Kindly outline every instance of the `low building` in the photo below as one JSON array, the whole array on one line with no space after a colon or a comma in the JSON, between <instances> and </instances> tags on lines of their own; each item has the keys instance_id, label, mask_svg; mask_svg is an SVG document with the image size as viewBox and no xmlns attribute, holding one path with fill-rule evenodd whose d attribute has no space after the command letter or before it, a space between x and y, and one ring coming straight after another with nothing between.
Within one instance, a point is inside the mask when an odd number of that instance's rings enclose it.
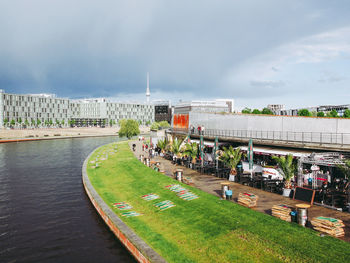
<instances>
[{"instance_id":1,"label":"low building","mask_svg":"<svg viewBox=\"0 0 350 263\"><path fill-rule=\"evenodd\" d=\"M337 111L338 115L338 116L342 117L344 115L344 111L347 109L350 109L350 104L347 104L343 105L325 105L309 107L304 107L295 109L281 110L279 115L296 116L298 116L298 112L302 109L306 109L309 110L310 113L314 113L316 114L319 112L323 112L325 115L330 112L334 110Z\"/></svg>"},{"instance_id":2,"label":"low building","mask_svg":"<svg viewBox=\"0 0 350 263\"><path fill-rule=\"evenodd\" d=\"M170 101L154 101L153 103L155 110L155 121L159 122L162 121L166 121L170 124L171 123L172 113L171 105Z\"/></svg>"},{"instance_id":3,"label":"low building","mask_svg":"<svg viewBox=\"0 0 350 263\"><path fill-rule=\"evenodd\" d=\"M232 112L232 106L228 104L226 100L218 100L208 101L192 100L194 101L184 102L179 102L174 108L174 114L187 114L190 112L207 112L218 113L222 112L223 113L227 113Z\"/></svg>"},{"instance_id":4,"label":"low building","mask_svg":"<svg viewBox=\"0 0 350 263\"><path fill-rule=\"evenodd\" d=\"M267 108L271 110L275 115L280 115L281 111L284 110L284 105L282 104L270 104L266 106L268 107Z\"/></svg>"}]
</instances>

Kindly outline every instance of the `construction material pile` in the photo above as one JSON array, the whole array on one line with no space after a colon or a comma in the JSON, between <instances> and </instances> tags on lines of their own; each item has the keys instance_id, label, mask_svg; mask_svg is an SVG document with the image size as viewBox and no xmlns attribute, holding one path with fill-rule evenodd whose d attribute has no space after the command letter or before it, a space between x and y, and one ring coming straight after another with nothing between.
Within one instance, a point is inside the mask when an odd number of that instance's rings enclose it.
<instances>
[{"instance_id":1,"label":"construction material pile","mask_svg":"<svg viewBox=\"0 0 350 263\"><path fill-rule=\"evenodd\" d=\"M159 198L160 197L156 194L150 193L152 194L143 195L142 198L143 199L147 201L149 201L154 200Z\"/></svg>"},{"instance_id":2,"label":"construction material pile","mask_svg":"<svg viewBox=\"0 0 350 263\"><path fill-rule=\"evenodd\" d=\"M344 225L343 221L338 219L328 217L324 217L320 216L319 217L315 217L311 220L312 226L313 224L314 229L332 236L337 237L343 237L345 234L344 229L343 229L345 225Z\"/></svg>"},{"instance_id":3,"label":"construction material pile","mask_svg":"<svg viewBox=\"0 0 350 263\"><path fill-rule=\"evenodd\" d=\"M159 208L159 210L161 210L162 211L168 209L172 207L173 207L177 206L172 202L169 200L165 200L167 201L163 201L155 204L153 205Z\"/></svg>"},{"instance_id":4,"label":"construction material pile","mask_svg":"<svg viewBox=\"0 0 350 263\"><path fill-rule=\"evenodd\" d=\"M278 204L280 205L274 205L272 208L272 215L281 219L288 222L291 222L291 216L292 208L288 206L283 204Z\"/></svg>"},{"instance_id":5,"label":"construction material pile","mask_svg":"<svg viewBox=\"0 0 350 263\"><path fill-rule=\"evenodd\" d=\"M187 189L177 184L173 184L173 185L164 186L167 188L172 191L177 193L177 196L184 200L188 201L193 200L199 198L198 196Z\"/></svg>"},{"instance_id":6,"label":"construction material pile","mask_svg":"<svg viewBox=\"0 0 350 263\"><path fill-rule=\"evenodd\" d=\"M238 197L238 203L241 205L251 208L251 207L255 207L257 205L258 197L258 196L251 193L240 193Z\"/></svg>"}]
</instances>

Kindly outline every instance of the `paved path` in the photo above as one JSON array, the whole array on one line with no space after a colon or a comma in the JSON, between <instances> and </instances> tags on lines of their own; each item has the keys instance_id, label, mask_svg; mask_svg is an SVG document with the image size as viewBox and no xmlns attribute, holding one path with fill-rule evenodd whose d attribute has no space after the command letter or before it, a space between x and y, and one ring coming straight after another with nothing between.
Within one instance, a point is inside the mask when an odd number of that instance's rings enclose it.
<instances>
[{"instance_id":1,"label":"paved path","mask_svg":"<svg viewBox=\"0 0 350 263\"><path fill-rule=\"evenodd\" d=\"M229 180L218 178L212 175L202 174L194 170L181 166L177 166L171 163L172 162L161 157L158 156L151 159L160 162L160 170L164 170L166 175L172 177L174 169L180 168L184 170L184 175L192 178L194 186L206 192L221 197L221 187L220 183L225 182ZM303 203L300 201L293 200L287 197L248 186L242 185L238 183L230 182L233 193L233 198L232 202L237 202L238 194L242 192L248 192L253 193L259 196L258 205L252 209L271 215L271 209L273 205L280 204L286 204L295 207L296 204ZM345 225L345 237L339 239L341 239L350 242L350 213L335 211L337 210L330 209L323 207L314 205L308 209L308 217L310 219L316 216L322 216L331 217L343 220ZM148 157L148 152L142 150L142 142L131 142L130 145L134 143L137 145L136 150L134 153L137 159L141 153Z\"/></svg>"}]
</instances>

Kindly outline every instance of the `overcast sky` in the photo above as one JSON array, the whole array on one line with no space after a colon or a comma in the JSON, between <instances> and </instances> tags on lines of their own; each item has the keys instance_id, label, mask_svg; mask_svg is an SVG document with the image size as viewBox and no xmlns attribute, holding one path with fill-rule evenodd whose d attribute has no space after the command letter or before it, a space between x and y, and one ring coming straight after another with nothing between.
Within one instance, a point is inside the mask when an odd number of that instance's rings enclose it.
<instances>
[{"instance_id":1,"label":"overcast sky","mask_svg":"<svg viewBox=\"0 0 350 263\"><path fill-rule=\"evenodd\" d=\"M79 98L86 97L113 97L122 100L145 100L146 74L150 72L151 99L170 99L175 104L178 100L224 98L234 98L237 107L261 108L269 104L285 104L286 108L327 104L350 104L350 1L265 0L248 1L219 0L207 1L126 0L122 1L57 0L0 0L0 88L9 93L54 93L61 97Z\"/></svg>"}]
</instances>

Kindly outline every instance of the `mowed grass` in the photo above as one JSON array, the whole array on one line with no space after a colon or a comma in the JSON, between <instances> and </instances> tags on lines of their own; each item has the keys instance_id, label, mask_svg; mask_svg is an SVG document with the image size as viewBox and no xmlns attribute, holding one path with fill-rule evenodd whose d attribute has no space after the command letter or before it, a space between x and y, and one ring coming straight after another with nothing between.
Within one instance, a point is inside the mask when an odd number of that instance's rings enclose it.
<instances>
[{"instance_id":1,"label":"mowed grass","mask_svg":"<svg viewBox=\"0 0 350 263\"><path fill-rule=\"evenodd\" d=\"M186 188L199 196L199 198L191 201L182 200L164 186L180 183L145 166L134 157L126 141L101 147L91 156L90 160L95 160L96 156L108 151L117 145L118 149L117 153L109 156L108 160L102 161L99 168L93 170L89 162L88 169L89 177L94 187L104 200L126 224L134 230L140 237L169 262L350 262L350 244L328 236L320 237L318 232L301 227L293 223L288 223L268 215L254 211L231 202L226 201L195 188L182 184ZM141 212L143 216L126 218L120 215L125 211L118 210L111 205L116 202L126 202L133 206L132 211ZM153 204L165 200L171 200L176 206L160 212ZM161 198L151 201L142 200L141 196L150 193L158 194Z\"/></svg>"}]
</instances>

